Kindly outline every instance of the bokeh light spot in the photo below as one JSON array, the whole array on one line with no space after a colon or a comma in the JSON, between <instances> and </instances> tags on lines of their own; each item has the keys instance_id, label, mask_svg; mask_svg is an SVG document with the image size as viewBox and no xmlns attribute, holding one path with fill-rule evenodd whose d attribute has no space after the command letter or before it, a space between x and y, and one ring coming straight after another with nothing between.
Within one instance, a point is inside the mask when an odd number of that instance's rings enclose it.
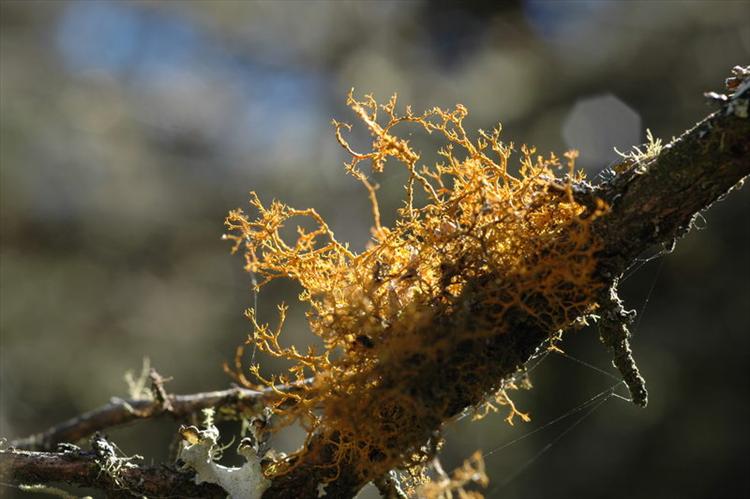
<instances>
[{"instance_id":1,"label":"bokeh light spot","mask_svg":"<svg viewBox=\"0 0 750 499\"><path fill-rule=\"evenodd\" d=\"M626 151L642 142L641 119L638 113L611 93L578 100L564 121L562 133L567 146L581 152L578 163L589 175L597 173L619 157L615 150Z\"/></svg>"}]
</instances>

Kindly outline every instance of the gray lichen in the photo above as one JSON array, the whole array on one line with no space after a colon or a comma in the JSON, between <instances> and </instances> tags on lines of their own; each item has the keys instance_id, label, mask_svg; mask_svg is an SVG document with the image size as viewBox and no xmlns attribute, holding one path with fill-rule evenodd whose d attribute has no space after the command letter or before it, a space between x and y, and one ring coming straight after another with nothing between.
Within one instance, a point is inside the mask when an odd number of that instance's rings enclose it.
<instances>
[{"instance_id":1,"label":"gray lichen","mask_svg":"<svg viewBox=\"0 0 750 499\"><path fill-rule=\"evenodd\" d=\"M270 486L271 482L264 477L261 466L260 459L252 445L246 445L243 441L238 447L237 451L246 461L242 467L227 467L214 462L219 436L219 430L213 424L202 431L193 426L183 427L180 431L182 438L178 459L183 463L181 467L194 470L196 474L194 483L199 484L206 482L218 485L226 491L230 499L260 499L266 489Z\"/></svg>"}]
</instances>

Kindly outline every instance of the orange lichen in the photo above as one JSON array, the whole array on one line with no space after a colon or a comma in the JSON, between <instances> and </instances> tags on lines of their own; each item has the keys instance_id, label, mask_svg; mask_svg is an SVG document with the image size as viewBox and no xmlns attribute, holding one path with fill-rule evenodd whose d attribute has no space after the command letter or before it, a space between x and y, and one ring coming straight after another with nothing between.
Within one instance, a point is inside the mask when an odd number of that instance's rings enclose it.
<instances>
[{"instance_id":1,"label":"orange lichen","mask_svg":"<svg viewBox=\"0 0 750 499\"><path fill-rule=\"evenodd\" d=\"M371 245L359 254L337 241L327 223L312 209L298 210L274 200L268 207L252 192L250 202L259 214L253 219L237 209L226 218L227 238L234 241L233 251L244 249L247 270L261 277L260 287L277 278L293 279L303 287L299 299L307 304L310 330L324 340L324 352L283 346L279 340L286 308L280 307L280 325L274 329L256 322L254 310L246 312L255 330L250 338L262 352L295 361L288 374L264 379L255 365L249 368L262 386L272 387L313 378L297 390L279 392L273 409L284 425L298 420L310 432L307 444L298 453L268 469L270 474L286 473L315 449L328 448L329 459L316 458L315 462L328 462L332 480L345 464L367 482L393 468L410 469L416 476L437 449L439 426L466 408L492 402L510 407L509 422L517 415L528 418L516 410L505 391L513 386L510 376L524 359L515 359L495 343L520 317L553 335L593 309L599 286L594 280L596 243L592 239L589 223L605 209L588 210L574 199L573 185L583 180L583 173L574 171L575 153L566 153L564 166L554 154L539 157L534 148L522 146L516 175L510 162L514 145L501 143L499 128L470 140L462 125L468 111L459 104L451 112L436 108L417 115L408 107L402 115L396 112L396 97L380 107L370 95L360 102L349 95L348 103L373 135L371 152L356 153L341 133L351 126L334 122L337 139L352 157L345 169L364 184L371 202L374 219ZM382 226L374 183L359 166L369 159L373 173L381 173L388 159L400 161L409 172L406 199L394 227ZM418 166L420 155L393 128L407 122L443 136L447 143L439 152L444 162L431 166ZM299 228L295 242L284 241L279 231L291 217L311 218L317 228L309 232ZM415 189L421 189L426 200L420 206L415 200ZM246 384L251 384L239 369L236 376ZM385 120L379 122L378 111L385 112Z\"/></svg>"},{"instance_id":2,"label":"orange lichen","mask_svg":"<svg viewBox=\"0 0 750 499\"><path fill-rule=\"evenodd\" d=\"M477 451L449 476L443 473L443 476L422 485L417 490L417 496L426 499L482 499L483 495L478 492L469 490L466 487L470 484L475 484L485 489L489 483L489 479L486 474L484 462L481 452Z\"/></svg>"}]
</instances>

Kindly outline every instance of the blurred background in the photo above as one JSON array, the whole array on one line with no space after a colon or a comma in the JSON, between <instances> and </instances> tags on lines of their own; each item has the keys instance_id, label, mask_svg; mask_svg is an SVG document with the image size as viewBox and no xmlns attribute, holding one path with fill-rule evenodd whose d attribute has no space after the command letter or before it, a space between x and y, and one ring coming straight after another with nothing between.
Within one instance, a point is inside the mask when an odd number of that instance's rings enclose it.
<instances>
[{"instance_id":1,"label":"blurred background","mask_svg":"<svg viewBox=\"0 0 750 499\"><path fill-rule=\"evenodd\" d=\"M226 387L230 381L221 368L250 330L241 312L253 303L249 277L221 237L226 211L246 205L248 190L301 207L315 207L354 249L364 249L371 221L364 189L342 171L346 156L336 143L329 120L354 121L343 102L350 88L385 100L394 92L417 109L463 103L470 111L466 129L490 128L501 120L506 140L534 144L542 151L582 150L581 164L593 177L617 158L613 146L623 151L644 141L646 128L667 141L710 112L701 92L721 89L731 66L750 62L750 3L741 1L548 1L470 2L459 6L443 2L59 1L1 1L0 21L0 223L0 437L21 437L128 393L123 374L140 369L144 356L165 376L174 377L166 388L178 394ZM501 412L474 424L464 420L448 428L443 464L450 470L478 448L488 452L543 426L542 430L486 457L492 498L748 497L750 318L750 197L746 188L713 207L671 255L646 263L623 284L628 307L645 309L635 333L634 350L650 389L650 405L643 411L613 397L575 427L576 416L544 426L613 384L606 376L560 355L550 355L531 373L535 389L515 396L518 407L532 414L532 423L507 426ZM163 462L176 425L167 419L109 432L126 453L142 453L148 462ZM293 285L278 284L259 295L260 319L274 322L278 301L293 303L285 341L303 345L311 341ZM611 372L608 355L593 329L569 335L563 347L569 355ZM403 172L391 167L378 180L387 223L401 201ZM293 449L301 434L292 432L277 439L280 446ZM435 144L414 135L427 160ZM360 127L351 140L362 149L367 139ZM261 358L266 373L283 367ZM3 487L0 493L12 498L22 493Z\"/></svg>"}]
</instances>

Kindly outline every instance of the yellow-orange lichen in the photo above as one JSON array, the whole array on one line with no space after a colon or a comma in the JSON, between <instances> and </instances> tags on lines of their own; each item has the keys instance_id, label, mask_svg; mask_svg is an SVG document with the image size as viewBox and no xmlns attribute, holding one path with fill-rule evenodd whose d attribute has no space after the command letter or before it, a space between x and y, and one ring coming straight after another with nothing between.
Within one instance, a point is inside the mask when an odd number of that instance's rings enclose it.
<instances>
[{"instance_id":1,"label":"yellow-orange lichen","mask_svg":"<svg viewBox=\"0 0 750 499\"><path fill-rule=\"evenodd\" d=\"M475 484L481 487L486 488L489 483L489 479L486 474L484 462L481 452L477 451L458 468L452 472L450 476L444 473L436 479L422 485L417 489L417 496L426 499L482 499L483 495L475 491L467 490L468 484Z\"/></svg>"},{"instance_id":2,"label":"yellow-orange lichen","mask_svg":"<svg viewBox=\"0 0 750 499\"><path fill-rule=\"evenodd\" d=\"M596 246L589 231L590 221L605 209L602 205L593 214L576 201L571 187L584 176L574 170L575 153L565 153L565 165L553 154L539 157L534 148L521 146L517 169L510 164L514 145L501 143L499 128L471 139L462 127L467 111L461 104L448 112L437 108L416 115L408 106L402 115L396 112L396 97L380 107L370 95L360 102L349 95L348 103L373 135L371 152L355 153L341 133L350 126L334 122L337 139L352 157L345 169L366 186L374 216L371 245L359 254L338 241L324 220L312 209L298 210L274 200L268 207L252 192L251 203L258 215L251 218L238 209L226 217L227 238L234 241L233 251L244 249L247 270L261 277L260 287L277 278L289 278L302 285L301 301L307 303L309 328L324 341L324 352L282 346L279 340L286 308L280 307L281 324L275 329L256 322L254 310L246 312L255 330L250 340L262 351L295 362L288 374L264 379L256 366L249 367L261 386L271 387L312 378L312 382L290 392L279 392L273 410L283 423L300 422L309 432L308 444L292 457L268 469L270 474L286 473L312 449L312 439L327 444L332 479L345 464L367 481L393 468L410 469L416 476L435 451L439 426L465 408L493 401L510 407L509 422L518 413L504 392L511 387L507 368L523 359L498 362L504 354L492 341L508 333L514 318L521 316L553 335L593 309L599 287L593 280ZM382 226L374 182L359 166L369 159L373 173L380 173L389 158L402 163L409 172L406 200L393 227ZM444 162L431 166L418 166L420 156L393 128L405 122L421 125L426 132L441 134L447 143L439 152ZM307 232L299 227L296 241L283 241L279 231L290 218L300 216L311 218L318 228ZM421 189L427 201L418 206L415 201L415 189ZM237 377L252 385L240 371Z\"/></svg>"}]
</instances>

